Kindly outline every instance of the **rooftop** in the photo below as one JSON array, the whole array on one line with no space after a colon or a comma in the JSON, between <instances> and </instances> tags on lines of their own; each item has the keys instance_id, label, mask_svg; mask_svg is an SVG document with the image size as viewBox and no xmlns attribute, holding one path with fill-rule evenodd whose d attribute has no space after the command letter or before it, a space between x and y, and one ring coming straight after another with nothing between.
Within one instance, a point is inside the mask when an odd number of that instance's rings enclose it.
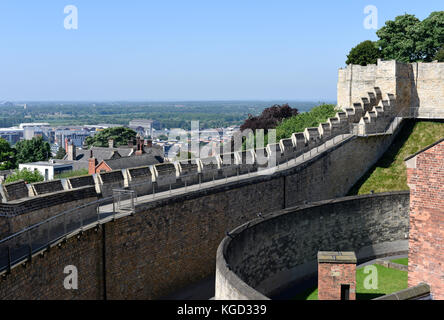
<instances>
[{"instance_id":1,"label":"rooftop","mask_svg":"<svg viewBox=\"0 0 444 320\"><path fill-rule=\"evenodd\" d=\"M333 252L322 251L318 252L318 262L321 263L333 263L356 264L357 260L356 256L354 252Z\"/></svg>"}]
</instances>

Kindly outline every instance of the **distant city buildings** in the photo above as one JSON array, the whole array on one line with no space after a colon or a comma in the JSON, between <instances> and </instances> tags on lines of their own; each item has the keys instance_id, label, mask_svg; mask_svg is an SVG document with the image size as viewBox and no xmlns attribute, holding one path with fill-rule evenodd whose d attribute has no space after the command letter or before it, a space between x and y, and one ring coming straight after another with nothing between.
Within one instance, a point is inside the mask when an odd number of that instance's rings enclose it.
<instances>
[{"instance_id":1,"label":"distant city buildings","mask_svg":"<svg viewBox=\"0 0 444 320\"><path fill-rule=\"evenodd\" d=\"M145 137L153 137L154 126L154 122L153 120L141 119L136 119L129 122L129 128L132 129L141 135Z\"/></svg>"}]
</instances>

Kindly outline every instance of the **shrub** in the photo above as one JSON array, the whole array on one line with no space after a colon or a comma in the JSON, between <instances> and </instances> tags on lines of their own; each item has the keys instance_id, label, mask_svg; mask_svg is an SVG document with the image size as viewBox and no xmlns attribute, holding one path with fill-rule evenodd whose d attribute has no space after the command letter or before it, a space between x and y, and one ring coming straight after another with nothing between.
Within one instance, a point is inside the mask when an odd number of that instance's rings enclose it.
<instances>
[{"instance_id":1,"label":"shrub","mask_svg":"<svg viewBox=\"0 0 444 320\"><path fill-rule=\"evenodd\" d=\"M42 174L38 171L31 171L25 168L21 170L17 169L15 171L12 175L8 176L6 180L5 179L5 183L11 183L19 180L23 180L27 183L32 183L44 181L44 178Z\"/></svg>"}]
</instances>

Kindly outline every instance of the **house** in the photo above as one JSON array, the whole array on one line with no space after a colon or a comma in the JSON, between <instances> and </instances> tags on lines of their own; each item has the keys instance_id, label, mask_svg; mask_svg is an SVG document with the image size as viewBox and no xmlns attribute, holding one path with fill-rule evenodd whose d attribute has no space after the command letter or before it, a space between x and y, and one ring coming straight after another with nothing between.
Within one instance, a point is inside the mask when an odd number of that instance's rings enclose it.
<instances>
[{"instance_id":1,"label":"house","mask_svg":"<svg viewBox=\"0 0 444 320\"><path fill-rule=\"evenodd\" d=\"M55 175L60 174L64 172L71 171L73 170L73 164L68 162L64 163L57 163L52 160L48 161L42 161L31 163L19 164L19 170L26 169L29 171L33 171L38 170L43 176L46 182L54 179Z\"/></svg>"},{"instance_id":2,"label":"house","mask_svg":"<svg viewBox=\"0 0 444 320\"><path fill-rule=\"evenodd\" d=\"M89 174L118 170L136 167L152 165L164 162L163 149L153 145L150 139L146 145L144 140L138 136L135 145L128 154L128 148L124 148L122 153L127 154L122 156L121 151L123 150L115 150L108 147L108 151L102 150L98 158L94 148L90 148L90 156L88 159L88 168ZM105 152L109 152L105 156L104 155ZM131 142L129 146L132 146Z\"/></svg>"}]
</instances>

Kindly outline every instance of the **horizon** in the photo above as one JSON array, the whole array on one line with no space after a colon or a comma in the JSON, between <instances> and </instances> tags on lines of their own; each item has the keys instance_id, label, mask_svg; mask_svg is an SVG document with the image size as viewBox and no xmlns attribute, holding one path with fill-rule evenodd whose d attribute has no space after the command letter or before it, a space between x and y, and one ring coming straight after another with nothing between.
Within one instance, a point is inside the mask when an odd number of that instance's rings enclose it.
<instances>
[{"instance_id":1,"label":"horizon","mask_svg":"<svg viewBox=\"0 0 444 320\"><path fill-rule=\"evenodd\" d=\"M289 0L275 2L259 1L212 3L197 0L185 3L174 1L168 3L133 1L130 5L121 1L111 3L97 2L93 3L83 0L61 2L55 0L39 3L22 0L10 1L0 3L0 34L3 40L3 49L0 53L0 64L4 76L0 81L0 101L41 102L165 102L242 101L336 101L337 71L345 66L346 56L351 48L365 40L376 40L376 29L365 29L364 21L368 15L364 9L369 5L375 5L378 16L378 30L385 22L405 13L415 14L421 21L431 13L442 9L442 2L437 0L420 3L412 1L352 1L296 3ZM72 14L64 8L73 4L77 10L77 29L66 29L66 20Z\"/></svg>"}]
</instances>

